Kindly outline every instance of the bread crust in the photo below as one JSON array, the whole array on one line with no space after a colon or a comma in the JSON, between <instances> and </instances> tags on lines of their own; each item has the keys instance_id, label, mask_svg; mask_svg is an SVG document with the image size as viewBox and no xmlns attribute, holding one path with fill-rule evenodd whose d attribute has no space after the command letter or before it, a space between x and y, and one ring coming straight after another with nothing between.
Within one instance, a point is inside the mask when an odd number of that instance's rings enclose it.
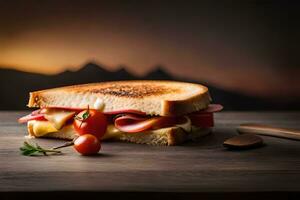
<instances>
[{"instance_id":1,"label":"bread crust","mask_svg":"<svg viewBox=\"0 0 300 200\"><path fill-rule=\"evenodd\" d=\"M209 104L211 100L207 87L199 84L171 81L151 81L137 80L135 81L120 81L96 83L70 86L32 92L31 91L28 106L29 107L60 107L79 108L83 109L87 107L93 108L96 101L99 99L104 102L104 112L112 112L110 111L129 109L136 110L144 112L149 115L171 116L182 115L203 109L205 109Z\"/></svg>"},{"instance_id":2,"label":"bread crust","mask_svg":"<svg viewBox=\"0 0 300 200\"><path fill-rule=\"evenodd\" d=\"M211 100L210 93L209 95L208 89L207 91L201 94L182 100L177 100L171 101L173 100L167 100L163 102L163 110L162 115L165 116L172 115L170 116L177 115L181 115L194 112L200 110L204 109L210 104Z\"/></svg>"}]
</instances>

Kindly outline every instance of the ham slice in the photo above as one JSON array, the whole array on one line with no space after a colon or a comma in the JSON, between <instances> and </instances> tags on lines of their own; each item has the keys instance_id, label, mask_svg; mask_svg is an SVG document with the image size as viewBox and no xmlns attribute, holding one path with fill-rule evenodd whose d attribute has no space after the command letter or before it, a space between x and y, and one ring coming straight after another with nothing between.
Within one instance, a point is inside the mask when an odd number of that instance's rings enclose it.
<instances>
[{"instance_id":1,"label":"ham slice","mask_svg":"<svg viewBox=\"0 0 300 200\"><path fill-rule=\"evenodd\" d=\"M129 109L123 109L125 110L120 110L105 112L103 112L104 114L113 115L128 113L130 114L134 114L146 116L146 113L141 111Z\"/></svg>"},{"instance_id":2,"label":"ham slice","mask_svg":"<svg viewBox=\"0 0 300 200\"><path fill-rule=\"evenodd\" d=\"M199 127L207 128L209 127L213 127L214 125L214 121L213 114L214 112L218 112L222 110L223 108L223 106L219 104L210 104L206 109L195 112L192 113L187 116L191 119L192 125Z\"/></svg>"},{"instance_id":3,"label":"ham slice","mask_svg":"<svg viewBox=\"0 0 300 200\"><path fill-rule=\"evenodd\" d=\"M212 127L214 126L214 122L213 113L197 113L195 114L191 114L187 116L190 118L192 125L199 127L205 128Z\"/></svg>"},{"instance_id":4,"label":"ham slice","mask_svg":"<svg viewBox=\"0 0 300 200\"><path fill-rule=\"evenodd\" d=\"M24 116L18 119L19 124L20 123L24 123L29 121L32 120L44 121L46 120L44 116L44 114L36 113L32 114L31 112L31 114Z\"/></svg>"},{"instance_id":5,"label":"ham slice","mask_svg":"<svg viewBox=\"0 0 300 200\"><path fill-rule=\"evenodd\" d=\"M86 109L79 108L65 107L51 106L47 107L40 108L42 109L60 109L74 111L80 112L81 111Z\"/></svg>"},{"instance_id":6,"label":"ham slice","mask_svg":"<svg viewBox=\"0 0 300 200\"><path fill-rule=\"evenodd\" d=\"M223 106L219 104L210 104L206 109L191 113L194 114L209 113L218 112L222 110L223 108Z\"/></svg>"},{"instance_id":7,"label":"ham slice","mask_svg":"<svg viewBox=\"0 0 300 200\"><path fill-rule=\"evenodd\" d=\"M178 118L177 116L177 119L173 117L155 117L149 118L147 117L130 114L126 114L124 115L116 118L114 122L116 128L123 132L131 133L135 133L140 132L151 129L156 129L166 127L173 125L175 125Z\"/></svg>"}]
</instances>

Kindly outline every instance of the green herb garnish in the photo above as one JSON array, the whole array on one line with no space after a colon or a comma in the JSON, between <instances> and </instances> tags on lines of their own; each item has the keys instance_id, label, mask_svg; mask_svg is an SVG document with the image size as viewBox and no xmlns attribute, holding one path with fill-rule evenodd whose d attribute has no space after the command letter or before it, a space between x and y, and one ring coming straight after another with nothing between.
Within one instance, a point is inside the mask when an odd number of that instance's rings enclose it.
<instances>
[{"instance_id":1,"label":"green herb garnish","mask_svg":"<svg viewBox=\"0 0 300 200\"><path fill-rule=\"evenodd\" d=\"M86 111L86 112L83 113L82 116L79 116L77 115L73 118L79 121L81 121L80 126L79 126L80 128L82 124L85 120L86 122L86 118L87 120L90 116L89 107L89 105Z\"/></svg>"},{"instance_id":2,"label":"green herb garnish","mask_svg":"<svg viewBox=\"0 0 300 200\"><path fill-rule=\"evenodd\" d=\"M56 154L60 154L61 152L61 151L53 149L45 149L40 146L37 144L33 145L28 143L28 142L24 141L26 142L24 142L22 147L20 147L20 150L22 154L23 155L27 156L31 156L41 154L46 156L50 154L47 153Z\"/></svg>"}]
</instances>

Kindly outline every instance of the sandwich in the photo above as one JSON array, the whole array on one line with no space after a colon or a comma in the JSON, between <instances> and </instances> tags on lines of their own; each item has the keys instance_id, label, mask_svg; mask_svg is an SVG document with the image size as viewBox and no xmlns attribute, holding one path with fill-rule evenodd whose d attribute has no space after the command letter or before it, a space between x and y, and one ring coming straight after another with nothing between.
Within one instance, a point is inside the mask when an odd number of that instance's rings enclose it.
<instances>
[{"instance_id":1,"label":"sandwich","mask_svg":"<svg viewBox=\"0 0 300 200\"><path fill-rule=\"evenodd\" d=\"M78 132L74 126L74 121L79 114L85 110L95 110L100 112L107 118L105 128L105 133L101 138L102 141L113 140L152 145L178 145L189 140L197 140L210 133L214 124L213 113L221 110L223 106L216 104L211 104L211 98L207 87L199 84L171 81L148 81L137 80L133 81L121 81L94 83L69 86L31 92L29 98L28 107L37 109L30 114L20 118L19 123L27 123L28 132L30 137L44 137L71 140L75 138Z\"/></svg>"}]
</instances>

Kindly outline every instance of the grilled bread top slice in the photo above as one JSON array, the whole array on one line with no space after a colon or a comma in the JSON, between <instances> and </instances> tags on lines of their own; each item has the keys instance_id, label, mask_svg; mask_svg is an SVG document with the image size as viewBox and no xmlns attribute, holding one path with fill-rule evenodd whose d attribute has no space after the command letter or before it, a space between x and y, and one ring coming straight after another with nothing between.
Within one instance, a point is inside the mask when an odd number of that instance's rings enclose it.
<instances>
[{"instance_id":1,"label":"grilled bread top slice","mask_svg":"<svg viewBox=\"0 0 300 200\"><path fill-rule=\"evenodd\" d=\"M149 115L171 116L182 115L203 109L205 109L209 104L211 100L207 87L199 84L171 81L153 81L136 80L132 81L121 81L94 83L63 87L31 92L29 100L28 107L50 107L73 108L80 108L84 109L88 107L92 109L99 109L99 104L103 104L103 112L109 112L123 110L135 110L143 112Z\"/></svg>"}]
</instances>

